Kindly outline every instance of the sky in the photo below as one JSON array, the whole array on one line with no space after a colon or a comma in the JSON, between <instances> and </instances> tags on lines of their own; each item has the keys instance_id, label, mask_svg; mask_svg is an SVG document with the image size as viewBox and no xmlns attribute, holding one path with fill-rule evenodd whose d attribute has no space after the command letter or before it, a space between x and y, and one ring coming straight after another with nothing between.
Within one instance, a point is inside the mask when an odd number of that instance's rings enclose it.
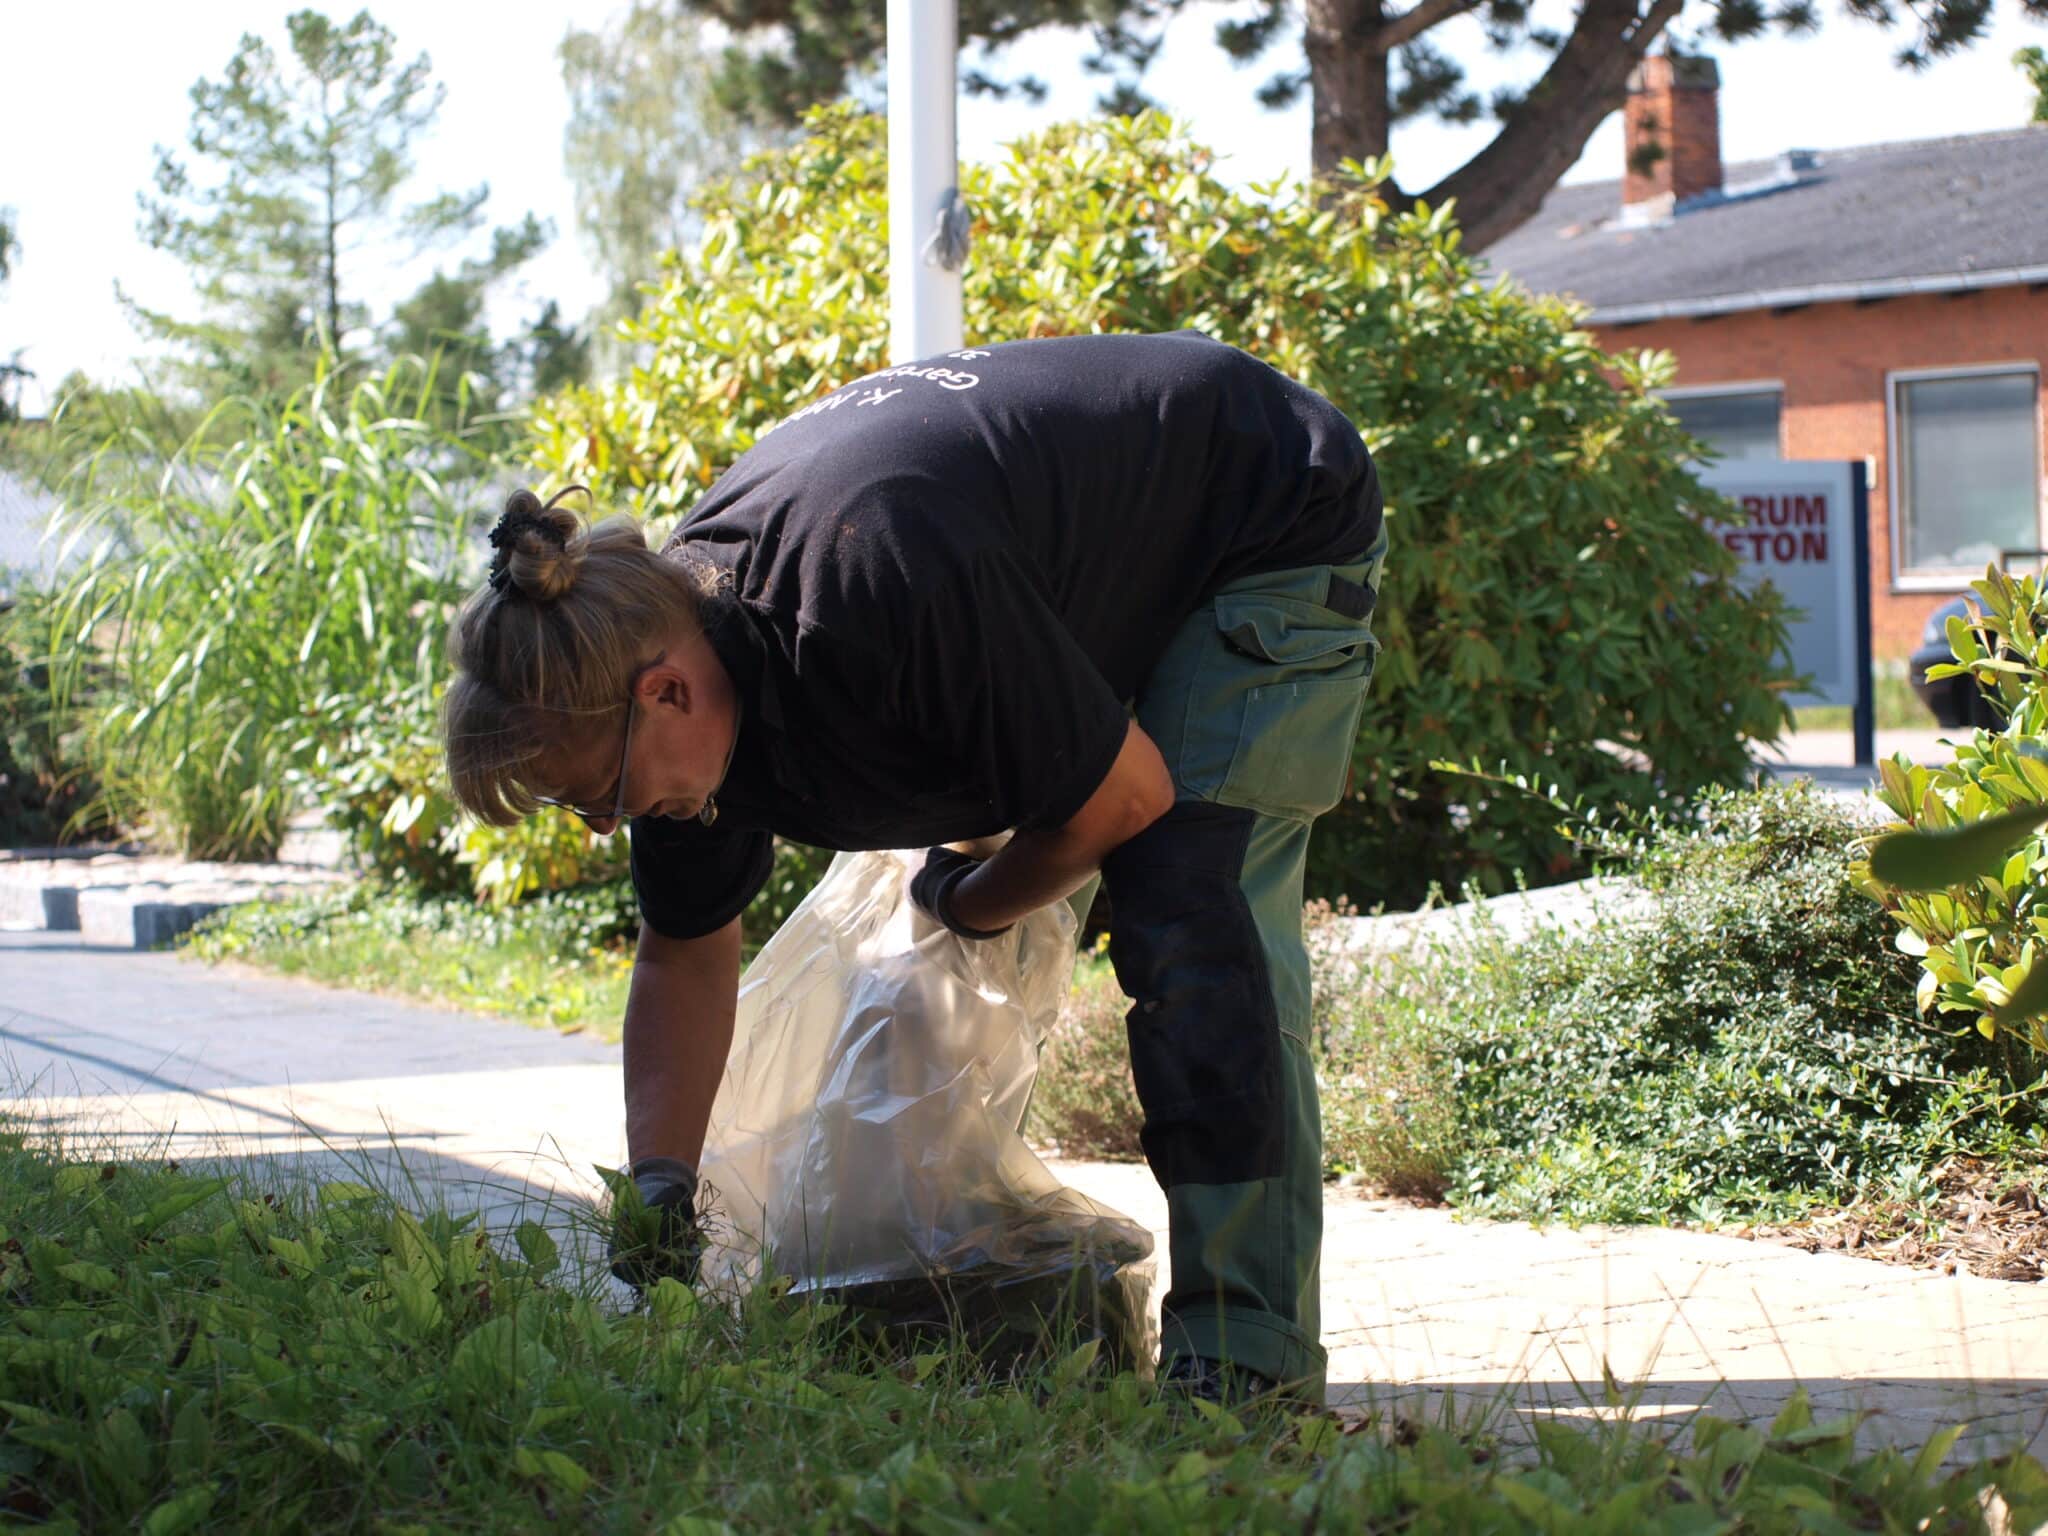
<instances>
[{"instance_id":1,"label":"sky","mask_svg":"<svg viewBox=\"0 0 2048 1536\"><path fill-rule=\"evenodd\" d=\"M0 105L0 206L14 207L22 251L0 299L0 355L19 349L36 374L23 405L37 411L47 389L75 368L109 383L127 379L142 344L114 297L115 280L143 304L191 315L194 305L182 267L138 238L136 195L149 185L157 144L181 144L194 80L220 75L245 30L263 33L281 50L291 0L216 0L178 7L155 0L72 0L64 5L0 4L0 34L11 66ZM556 52L566 29L591 26L605 12L575 0L412 0L402 8L387 1L374 10L396 32L402 57L426 51L448 97L431 135L416 146L420 192L490 182L492 220L507 224L529 210L555 223L557 239L500 301L501 316L528 315L547 297L580 316L603 291L577 233L561 149L567 106ZM2027 43L2048 46L2048 24L2024 20L2012 0L1997 0L1992 28L1971 50L1912 75L1890 63L1900 39L1827 7L1818 36L1704 44L1720 62L1723 161L1768 158L1787 148L1823 149L1996 130L2024 123L2033 97L2010 56ZM1223 179L1240 184L1308 170L1307 100L1277 114L1258 107L1252 91L1281 62L1300 55L1292 41L1240 71L1210 40L1228 4L1191 5L1175 22L1144 84L1223 157ZM1081 71L1084 35L1045 31L996 56L994 68L1039 74L1053 89L1043 106L962 97L958 126L962 158L985 159L1018 134L1087 112L1104 82ZM1492 129L1419 123L1395 130L1396 175L1405 187L1426 187L1486 144ZM1479 90L1534 77L1533 59L1492 56L1468 19L1432 34L1464 62ZM1623 154L1618 112L1595 133L1567 182L1618 178ZM432 259L377 273L371 298L385 305L428 275ZM1568 26L1567 0L1537 0L1538 21Z\"/></svg>"}]
</instances>

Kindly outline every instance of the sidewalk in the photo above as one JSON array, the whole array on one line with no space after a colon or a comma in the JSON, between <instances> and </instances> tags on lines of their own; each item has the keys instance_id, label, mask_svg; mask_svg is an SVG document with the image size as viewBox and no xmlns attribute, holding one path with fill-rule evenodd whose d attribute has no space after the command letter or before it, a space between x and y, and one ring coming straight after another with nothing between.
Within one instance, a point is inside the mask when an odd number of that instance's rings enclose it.
<instances>
[{"instance_id":1,"label":"sidewalk","mask_svg":"<svg viewBox=\"0 0 2048 1536\"><path fill-rule=\"evenodd\" d=\"M1322 1290L1333 1405L1465 1422L1483 1416L1518 1440L1539 1417L1603 1415L1603 1362L1645 1419L1681 1419L1695 1409L1765 1422L1800 1383L1823 1414L1876 1408L1864 1439L1916 1444L1950 1423L1972 1422L1958 1457L2027 1446L2048 1453L2048 1287L1952 1277L1712 1235L1651 1229L1548 1229L1478 1222L1329 1189ZM618 1047L276 979L216 972L172 956L87 949L65 935L0 933L0 1069L16 1094L7 1107L108 1155L261 1156L292 1175L345 1178L362 1165L388 1186L482 1210L495 1230L551 1200L556 1220L597 1193L593 1164L612 1166L624 1155ZM1164 1199L1142 1165L1054 1164L1063 1179L1153 1228L1165 1290Z\"/></svg>"}]
</instances>

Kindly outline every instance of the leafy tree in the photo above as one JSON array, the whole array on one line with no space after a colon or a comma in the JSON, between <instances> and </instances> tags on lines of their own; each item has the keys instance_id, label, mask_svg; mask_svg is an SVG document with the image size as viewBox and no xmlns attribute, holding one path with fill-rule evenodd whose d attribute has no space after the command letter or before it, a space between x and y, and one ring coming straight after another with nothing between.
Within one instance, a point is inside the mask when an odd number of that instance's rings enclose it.
<instances>
[{"instance_id":1,"label":"leafy tree","mask_svg":"<svg viewBox=\"0 0 2048 1536\"><path fill-rule=\"evenodd\" d=\"M559 305L550 299L513 345L524 394L545 395L588 380L591 366L591 334L586 330L563 324Z\"/></svg>"},{"instance_id":2,"label":"leafy tree","mask_svg":"<svg viewBox=\"0 0 2048 1536\"><path fill-rule=\"evenodd\" d=\"M1555 181L1576 161L1595 128L1623 102L1628 75L1659 38L1679 23L1688 0L1575 0L1569 31L1539 26L1530 0L1258 0L1256 11L1217 22L1216 39L1233 59L1247 64L1283 47L1292 55L1256 91L1262 105L1284 107L1306 89L1312 97L1312 168L1327 177L1346 159L1369 161L1387 153L1394 126L1425 115L1461 125L1493 115L1499 126L1487 146L1456 170L1412 197L1389 183L1385 193L1396 207L1457 199L1468 248L1480 250L1528 219ZM772 33L769 45L729 48L720 75L721 97L737 108L770 120L793 120L806 106L839 97L854 74L872 67L885 45L885 8L868 0L681 0L684 7L742 34ZM1114 79L1100 105L1125 115L1147 104L1139 84L1166 26L1191 0L961 0L960 39L997 49L1047 25L1088 26L1095 44L1083 67ZM1887 27L1903 21L1909 32L1898 62L1914 70L1973 43L1987 26L1993 0L1843 0L1850 16ZM1819 25L1816 0L1692 0L1692 30L1732 41L1774 28L1803 33ZM1464 44L1439 29L1464 16L1473 18L1488 47L1500 53L1530 47L1547 57L1537 78L1482 101L1455 54ZM1038 80L999 80L976 68L963 79L969 91L1044 91ZM2017 0L2025 14L2048 18L2048 0Z\"/></svg>"},{"instance_id":3,"label":"leafy tree","mask_svg":"<svg viewBox=\"0 0 2048 1536\"><path fill-rule=\"evenodd\" d=\"M2038 46L2030 46L2017 50L2012 61L2023 71L2036 94L2030 121L2037 123L2048 123L2048 52Z\"/></svg>"},{"instance_id":4,"label":"leafy tree","mask_svg":"<svg viewBox=\"0 0 2048 1536\"><path fill-rule=\"evenodd\" d=\"M703 182L736 169L755 135L714 99L714 67L695 26L679 22L656 0L637 0L625 14L599 29L567 32L559 53L571 111L564 138L564 161L576 189L578 222L612 287L604 317L621 319L638 306L634 286L657 278L662 253L684 246L695 228L689 198Z\"/></svg>"},{"instance_id":5,"label":"leafy tree","mask_svg":"<svg viewBox=\"0 0 2048 1536\"><path fill-rule=\"evenodd\" d=\"M427 55L400 64L393 33L364 11L342 25L311 9L287 18L288 52L282 57L260 36L245 33L222 78L195 83L186 159L159 145L153 193L140 195L142 237L190 267L210 313L195 323L131 306L148 331L195 346L212 370L259 388L288 385L310 375L320 343L349 357L367 341L372 319L357 284L362 266L407 259L480 229L487 184L401 204L400 195L413 173L412 143L433 123L446 89L432 82ZM492 255L451 280L439 273L413 301L415 314L394 322L398 332L463 309L448 283L467 282L480 289L545 244L547 231L531 217L494 237Z\"/></svg>"},{"instance_id":6,"label":"leafy tree","mask_svg":"<svg viewBox=\"0 0 2048 1536\"><path fill-rule=\"evenodd\" d=\"M550 239L547 227L529 214L522 225L496 230L489 253L480 258L465 259L453 271L437 270L414 294L397 304L384 333L387 354L392 357L440 355L429 413L437 421L499 409L518 382L519 351L516 342L500 346L491 336L484 311L490 288L533 256Z\"/></svg>"}]
</instances>

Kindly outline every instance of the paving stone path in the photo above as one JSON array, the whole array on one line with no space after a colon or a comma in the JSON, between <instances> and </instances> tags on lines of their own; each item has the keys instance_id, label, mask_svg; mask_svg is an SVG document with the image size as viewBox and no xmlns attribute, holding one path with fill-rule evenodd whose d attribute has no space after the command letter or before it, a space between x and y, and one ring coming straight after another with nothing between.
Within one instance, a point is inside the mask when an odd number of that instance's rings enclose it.
<instances>
[{"instance_id":1,"label":"paving stone path","mask_svg":"<svg viewBox=\"0 0 2048 1536\"><path fill-rule=\"evenodd\" d=\"M2048 1288L1904 1269L1714 1235L1650 1229L1550 1229L1476 1222L1332 1189L1325 1200L1324 1337L1332 1352L1332 1401L1349 1411L1488 1422L1513 1439L1544 1416L1610 1416L1602 1369L1616 1381L1633 1417L1679 1425L1697 1409L1762 1422L1801 1384L1823 1412L1875 1409L1864 1439L1916 1444L1950 1423L1970 1422L1959 1457L2025 1446L2048 1455ZM587 1207L598 1185L592 1167L624 1156L618 1047L425 1007L202 966L167 955L95 950L62 933L0 933L0 1101L94 1153L264 1157L279 1171L329 1179L352 1167L392 1187L483 1209L495 1228L544 1203L560 1217ZM1143 1166L1054 1163L1061 1178L1151 1226L1164 1261L1165 1202Z\"/></svg>"}]
</instances>

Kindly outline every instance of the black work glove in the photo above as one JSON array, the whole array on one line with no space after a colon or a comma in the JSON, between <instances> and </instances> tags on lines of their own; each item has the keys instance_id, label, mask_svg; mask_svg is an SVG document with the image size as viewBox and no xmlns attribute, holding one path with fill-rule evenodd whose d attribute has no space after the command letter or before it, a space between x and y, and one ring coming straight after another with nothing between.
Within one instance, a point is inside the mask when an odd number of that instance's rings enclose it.
<instances>
[{"instance_id":1,"label":"black work glove","mask_svg":"<svg viewBox=\"0 0 2048 1536\"><path fill-rule=\"evenodd\" d=\"M981 861L943 846L929 849L923 866L911 881L910 892L914 904L925 914L956 935L973 940L993 939L1008 931L1010 925L994 930L979 930L966 926L954 917L951 910L952 897L959 884L980 865Z\"/></svg>"},{"instance_id":2,"label":"black work glove","mask_svg":"<svg viewBox=\"0 0 2048 1536\"><path fill-rule=\"evenodd\" d=\"M647 1158L631 1166L631 1182L615 1190L607 1257L612 1275L642 1291L651 1288L660 1278L671 1277L689 1286L698 1278L705 1243L695 1209L698 1180L695 1170L677 1158Z\"/></svg>"}]
</instances>

